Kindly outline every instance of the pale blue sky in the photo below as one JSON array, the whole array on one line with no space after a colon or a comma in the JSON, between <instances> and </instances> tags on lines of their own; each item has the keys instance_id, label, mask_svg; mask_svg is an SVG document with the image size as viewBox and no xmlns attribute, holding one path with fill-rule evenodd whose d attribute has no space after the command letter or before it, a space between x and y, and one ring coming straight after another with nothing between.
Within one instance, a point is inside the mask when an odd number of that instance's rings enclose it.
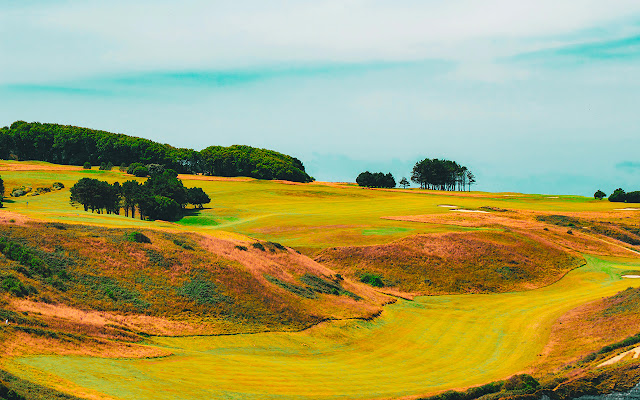
<instances>
[{"instance_id":1,"label":"pale blue sky","mask_svg":"<svg viewBox=\"0 0 640 400\"><path fill-rule=\"evenodd\" d=\"M213 144L246 144L273 149L299 157L318 180L352 181L363 169L390 171L398 178L409 175L413 163L424 157L451 158L469 167L477 174L479 190L591 194L599 187L608 193L620 186L632 191L640 188L640 1L467 0L423 1L185 1L0 1L0 124L7 125L17 119L78 125L150 138L176 146L200 149Z\"/></svg>"}]
</instances>

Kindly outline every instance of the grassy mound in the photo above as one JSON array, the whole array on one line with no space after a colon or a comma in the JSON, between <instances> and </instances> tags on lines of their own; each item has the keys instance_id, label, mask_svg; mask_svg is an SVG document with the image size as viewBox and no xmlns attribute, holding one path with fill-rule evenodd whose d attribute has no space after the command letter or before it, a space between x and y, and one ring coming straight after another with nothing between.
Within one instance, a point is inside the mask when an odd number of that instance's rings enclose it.
<instances>
[{"instance_id":1,"label":"grassy mound","mask_svg":"<svg viewBox=\"0 0 640 400\"><path fill-rule=\"evenodd\" d=\"M367 282L374 282L376 286L391 286L406 291L433 294L458 293L494 293L529 289L546 285L558 280L565 273L581 264L584 260L547 244L513 232L471 232L440 235L420 235L407 238L385 245L357 247L330 248L321 252L316 261L326 264L340 273Z\"/></svg>"},{"instance_id":2,"label":"grassy mound","mask_svg":"<svg viewBox=\"0 0 640 400\"><path fill-rule=\"evenodd\" d=\"M350 317L370 315L372 305L357 295L339 286L339 293L350 294L353 300L349 305L329 305L335 301L330 285L336 285L322 278L322 271L310 260L280 245L269 242L259 243L262 249L238 250L235 242L209 239L193 234L175 234L153 230L139 231L72 225L28 222L24 224L0 224L0 295L10 299L23 299L48 304L62 304L79 309L92 310L157 317L202 324L204 331L216 333L214 326L222 320L225 333L271 330L298 330L339 315L332 314L336 309ZM263 278L265 272L278 275L281 281L308 280L307 284L316 295L300 303L300 297ZM265 270L252 270L258 264Z\"/></svg>"}]
</instances>

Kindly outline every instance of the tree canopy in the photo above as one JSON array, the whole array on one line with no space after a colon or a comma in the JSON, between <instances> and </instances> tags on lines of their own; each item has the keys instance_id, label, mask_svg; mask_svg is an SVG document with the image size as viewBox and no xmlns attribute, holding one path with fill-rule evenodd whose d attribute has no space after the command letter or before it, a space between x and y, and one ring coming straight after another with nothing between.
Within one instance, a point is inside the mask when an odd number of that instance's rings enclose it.
<instances>
[{"instance_id":1,"label":"tree canopy","mask_svg":"<svg viewBox=\"0 0 640 400\"><path fill-rule=\"evenodd\" d=\"M444 190L454 191L455 190L466 190L467 185L469 188L475 181L475 177L467 167L459 165L456 161L424 158L426 159L417 162L413 168L412 173L411 180L416 183L420 184L420 187L425 189Z\"/></svg>"},{"instance_id":2,"label":"tree canopy","mask_svg":"<svg viewBox=\"0 0 640 400\"><path fill-rule=\"evenodd\" d=\"M204 204L211 202L209 196L200 188L185 188L181 180L177 178L177 173L172 170L165 170L150 176L143 185L137 181L131 180L125 182L121 185L117 182L112 185L107 182L89 178L81 178L71 189L71 204L83 204L85 211L114 213L118 215L123 208L125 215L135 218L137 210L141 219L159 219L171 221L180 219L187 204L192 204L196 207L202 208Z\"/></svg>"},{"instance_id":3,"label":"tree canopy","mask_svg":"<svg viewBox=\"0 0 640 400\"><path fill-rule=\"evenodd\" d=\"M372 173L368 171L366 171L359 174L355 182L360 186L366 187L381 188L394 188L396 184L395 180L391 173L385 174L381 172Z\"/></svg>"},{"instance_id":4,"label":"tree canopy","mask_svg":"<svg viewBox=\"0 0 640 400\"><path fill-rule=\"evenodd\" d=\"M605 193L601 190L597 190L594 194L594 198L600 200L602 200L605 196L606 198L606 193Z\"/></svg>"},{"instance_id":5,"label":"tree canopy","mask_svg":"<svg viewBox=\"0 0 640 400\"><path fill-rule=\"evenodd\" d=\"M47 123L16 121L11 126L0 129L0 159L16 158L22 160L36 160L69 165L103 165L130 165L139 163L138 167L145 167L150 164L163 166L181 173L202 173L219 176L246 176L261 179L280 179L301 182L309 182L314 179L306 173L302 162L296 158L270 150L237 145L228 147L212 146L201 151L185 148L179 148L142 138L79 127ZM135 167L130 173L134 175ZM142 176L142 170L138 173Z\"/></svg>"}]
</instances>

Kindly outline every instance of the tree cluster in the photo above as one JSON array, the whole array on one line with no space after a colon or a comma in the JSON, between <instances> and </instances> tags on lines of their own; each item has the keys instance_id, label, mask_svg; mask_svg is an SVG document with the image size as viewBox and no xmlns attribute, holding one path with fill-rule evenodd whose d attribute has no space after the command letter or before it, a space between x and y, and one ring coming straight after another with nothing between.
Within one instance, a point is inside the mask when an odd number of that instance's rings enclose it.
<instances>
[{"instance_id":1,"label":"tree cluster","mask_svg":"<svg viewBox=\"0 0 640 400\"><path fill-rule=\"evenodd\" d=\"M141 219L159 219L171 221L181 219L187 205L191 204L202 209L204 204L211 202L209 196L200 188L185 188L181 180L177 178L177 173L170 169L151 175L143 184L134 180L125 181L121 186L118 182L113 184L95 179L87 178L80 179L70 190L72 204L82 204L85 211L113 213L118 215L123 209L125 215L135 219L137 209Z\"/></svg>"},{"instance_id":2,"label":"tree cluster","mask_svg":"<svg viewBox=\"0 0 640 400\"><path fill-rule=\"evenodd\" d=\"M262 179L280 179L299 182L310 182L314 179L307 174L301 161L296 158L270 150L255 148L243 145L234 145L229 147L211 146L204 149L200 152L202 163L203 172L208 175L232 177L237 176L247 176Z\"/></svg>"},{"instance_id":3,"label":"tree cluster","mask_svg":"<svg viewBox=\"0 0 640 400\"><path fill-rule=\"evenodd\" d=\"M411 179L414 182L419 184L421 188L425 189L444 190L453 191L470 189L471 185L475 183L475 176L467 167L459 165L456 161L424 158L426 159L417 162L413 168Z\"/></svg>"},{"instance_id":4,"label":"tree cluster","mask_svg":"<svg viewBox=\"0 0 640 400\"><path fill-rule=\"evenodd\" d=\"M356 180L357 184L362 187L385 188L392 188L396 187L396 182L394 178L391 173L385 174L381 172L372 173L368 171L366 171L359 174Z\"/></svg>"},{"instance_id":5,"label":"tree cluster","mask_svg":"<svg viewBox=\"0 0 640 400\"><path fill-rule=\"evenodd\" d=\"M230 147L212 146L200 152L192 149L174 147L146 139L85 128L55 124L31 123L16 121L11 126L0 129L0 158L4 159L37 160L70 165L84 165L87 169L94 165L104 165L103 169L108 169L109 165L130 165L138 162L143 167L150 164L163 165L180 173L202 173L219 176L246 176L261 179L281 179L300 182L309 182L313 180L305 171L303 164L296 158L270 150L235 145Z\"/></svg>"},{"instance_id":6,"label":"tree cluster","mask_svg":"<svg viewBox=\"0 0 640 400\"><path fill-rule=\"evenodd\" d=\"M609 202L634 203L640 203L640 191L626 192L621 188L617 188L608 198ZM593 196L597 199L601 199L607 195L599 189Z\"/></svg>"}]
</instances>

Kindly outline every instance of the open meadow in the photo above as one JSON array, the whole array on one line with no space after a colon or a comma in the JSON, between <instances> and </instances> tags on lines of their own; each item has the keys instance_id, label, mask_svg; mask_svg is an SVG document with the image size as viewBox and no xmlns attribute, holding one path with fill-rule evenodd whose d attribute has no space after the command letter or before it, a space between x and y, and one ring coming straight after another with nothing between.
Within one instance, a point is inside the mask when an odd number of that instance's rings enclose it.
<instances>
[{"instance_id":1,"label":"open meadow","mask_svg":"<svg viewBox=\"0 0 640 400\"><path fill-rule=\"evenodd\" d=\"M49 349L20 347L26 328L19 332L0 327L0 340L12 345L12 354L0 355L0 368L18 377L83 398L144 399L361 399L415 397L479 385L525 372L543 380L605 345L637 333L635 325L623 323L626 316L640 314L640 310L625 308L605 317L619 318L619 329L576 345L559 330L559 321L577 308L595 304L630 287L640 288L640 279L623 278L640 270L638 218L640 210L578 196L533 195L513 193L445 192L410 189L366 189L347 184L290 182L180 175L186 187L200 186L213 200L203 210L192 209L178 222L150 221L84 211L69 204L69 188L83 176L119 183L134 178L121 172L74 169L42 163L0 161L0 173L8 193L17 186L39 187L62 181L66 189L35 196L8 198L2 210L3 235L27 248L38 248L77 260L66 267L70 278L65 289L50 288L48 280L24 279L55 300L47 307L33 295L28 301L4 296L5 309L25 314L25 324L65 332L78 321L71 313L56 315L63 305L86 313L101 312L97 327L131 333L129 338L84 333ZM92 303L81 296L90 272L127 285L127 296ZM210 307L183 300L184 288L207 276L221 301ZM152 244L123 243L119 238L134 228L150 236ZM164 331L133 321L141 316L166 324ZM113 249L102 267L92 245ZM362 276L375 273L384 282L379 288L366 284ZM137 349L131 357L126 350L102 350L124 343ZM190 251L175 246L178 237L193 243ZM247 312L247 304L255 304L265 317ZM42 222L42 239L28 232ZM243 288L260 287L252 291L250 300L243 299ZM277 323L278 312L287 312L288 323ZM167 293L171 306L163 305L158 293ZM55 243L54 229L61 229L59 248ZM252 248L250 244L263 243L269 250ZM6 271L18 269L7 261ZM50 337L36 343L53 343Z\"/></svg>"}]
</instances>

